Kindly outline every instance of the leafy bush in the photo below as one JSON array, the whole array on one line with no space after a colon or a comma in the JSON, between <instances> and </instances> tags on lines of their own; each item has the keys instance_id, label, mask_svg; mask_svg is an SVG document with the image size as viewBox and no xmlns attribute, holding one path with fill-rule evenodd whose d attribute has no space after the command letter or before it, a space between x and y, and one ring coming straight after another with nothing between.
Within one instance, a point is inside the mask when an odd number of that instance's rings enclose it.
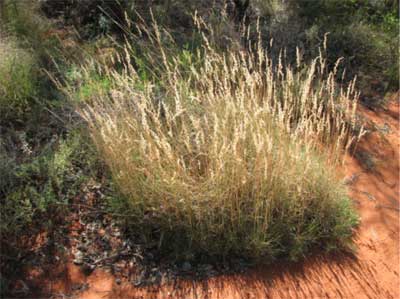
<instances>
[{"instance_id":1,"label":"leafy bush","mask_svg":"<svg viewBox=\"0 0 400 299\"><path fill-rule=\"evenodd\" d=\"M393 71L394 66L397 70L396 62L398 59L398 46L396 40L382 32L378 31L371 26L366 24L353 23L346 27L339 27L334 29L330 35L330 42L328 48L328 52L335 53L335 56L346 57L346 61L345 66L349 76L359 76L359 87L366 93L369 91L371 82L379 73L380 77L380 86L381 90L375 90L381 93L393 89L398 89L398 72Z\"/></svg>"},{"instance_id":2,"label":"leafy bush","mask_svg":"<svg viewBox=\"0 0 400 299\"><path fill-rule=\"evenodd\" d=\"M35 256L37 248L31 248L36 236L40 233L47 233L50 241L42 246L53 244L53 232L58 230L60 223L63 223L69 209L71 200L81 193L83 184L95 175L99 168L90 145L86 143L85 137L80 130L73 130L66 136L57 140L56 136L38 149L32 146L28 137L24 133L19 137L18 144L11 144L8 138L1 138L0 155L0 244L1 249L0 270L0 295L8 298L11 284L24 269L19 267L26 256Z\"/></svg>"},{"instance_id":3,"label":"leafy bush","mask_svg":"<svg viewBox=\"0 0 400 299\"><path fill-rule=\"evenodd\" d=\"M325 60L320 56L307 65L298 58L296 67L286 66L284 60L275 65L261 47L248 53L235 51L216 52L208 40L204 39L202 49L192 55L196 62L190 67L182 66L182 54L165 49L161 36L169 35L155 27L151 39L155 44L142 52L150 53L157 45L160 62L152 66L158 78L144 81L136 69L131 56L135 55L130 44L126 44L123 72L91 64L82 73L81 80L90 82L95 70L112 82L110 91L94 94L80 112L88 123L92 137L102 157L110 169L114 180L124 198L120 204L130 218L129 227L149 243L153 240L160 248L182 259L204 254L212 257L233 256L270 260L284 256L294 260L303 256L312 246L341 247L348 243L357 219L335 169L345 149L358 137L352 137L355 123L356 95L353 82L345 92L335 84L335 71L327 73ZM72 84L67 91L73 99L80 92Z\"/></svg>"},{"instance_id":4,"label":"leafy bush","mask_svg":"<svg viewBox=\"0 0 400 299\"><path fill-rule=\"evenodd\" d=\"M329 33L328 44L328 62L332 67L338 58L343 57L342 69L346 69L346 79L358 77L358 86L365 97L381 97L388 91L399 89L398 65L399 57L398 30L399 22L397 1L368 1L346 0L306 1L290 1L272 0L262 1L254 0L252 9L257 12L256 17L260 18L260 27L265 37L272 38L277 49L288 48L287 54L294 63L296 54L295 49L296 45L300 47L306 60L317 55L324 34ZM253 16L252 25L256 23ZM379 78L378 82L373 78Z\"/></svg>"},{"instance_id":5,"label":"leafy bush","mask_svg":"<svg viewBox=\"0 0 400 299\"><path fill-rule=\"evenodd\" d=\"M372 78L379 74L384 85L383 90L393 89L398 90L398 75L394 72L389 71L398 61L398 28L399 24L398 7L394 1L357 1L351 0L341 1L332 0L321 2L306 2L300 9L300 14L305 17L308 21L318 25L320 29L331 33L330 37L331 51L334 55L345 57L347 71L360 77L363 89L369 85Z\"/></svg>"},{"instance_id":6,"label":"leafy bush","mask_svg":"<svg viewBox=\"0 0 400 299\"><path fill-rule=\"evenodd\" d=\"M32 157L27 154L23 161L17 161L17 157L12 155L3 145L0 152L0 159L1 181L0 187L1 205L1 239L11 241L10 238L16 237L33 222L38 215L45 214L52 210L58 210L58 204L67 204L69 200L79 192L81 183L85 180L90 173L96 171L94 156L89 154L90 148L82 139L81 132L70 132L68 138L60 140L56 145L49 144L38 154ZM28 142L21 140L26 151L31 151ZM93 166L93 170L88 169Z\"/></svg>"},{"instance_id":7,"label":"leafy bush","mask_svg":"<svg viewBox=\"0 0 400 299\"><path fill-rule=\"evenodd\" d=\"M61 17L66 24L76 27L82 37L86 39L94 39L102 35L119 33L123 33L127 29L126 25L131 22L135 23L139 23L143 21L148 22L154 19L162 23L170 28L173 28L181 33L186 32L190 32L193 28L193 24L191 14L197 11L201 14L206 12L209 13L213 11L215 7L222 8L223 1L213 1L209 0L197 1L178 1L174 0L160 1L142 1L120 0L116 1L98 0L64 0L60 1L44 0L41 5L42 10L48 17Z\"/></svg>"}]
</instances>

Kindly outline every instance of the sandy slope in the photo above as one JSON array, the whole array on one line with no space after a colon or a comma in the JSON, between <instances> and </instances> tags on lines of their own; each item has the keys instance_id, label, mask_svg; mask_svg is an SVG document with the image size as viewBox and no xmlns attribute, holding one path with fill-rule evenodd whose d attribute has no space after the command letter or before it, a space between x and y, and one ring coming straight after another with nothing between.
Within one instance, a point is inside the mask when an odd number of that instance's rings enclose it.
<instances>
[{"instance_id":1,"label":"sandy slope","mask_svg":"<svg viewBox=\"0 0 400 299\"><path fill-rule=\"evenodd\" d=\"M71 292L71 287L76 283L87 283L88 288L74 293L74 298L209 298L229 299L238 298L361 298L400 298L399 263L399 116L399 103L397 97L385 111L375 112L363 109L363 113L372 123L378 129L369 135L359 146L359 152L364 153L357 159L348 157L344 167L349 182L350 194L361 215L361 224L354 241L358 248L355 256L333 256L315 257L298 264L266 266L239 275L218 277L203 282L183 281L159 288L136 288L130 284L123 282L117 286L114 276L97 268L90 276L84 276L77 267L70 263L62 266L59 271L62 275L47 278L47 287L55 296Z\"/></svg>"}]
</instances>

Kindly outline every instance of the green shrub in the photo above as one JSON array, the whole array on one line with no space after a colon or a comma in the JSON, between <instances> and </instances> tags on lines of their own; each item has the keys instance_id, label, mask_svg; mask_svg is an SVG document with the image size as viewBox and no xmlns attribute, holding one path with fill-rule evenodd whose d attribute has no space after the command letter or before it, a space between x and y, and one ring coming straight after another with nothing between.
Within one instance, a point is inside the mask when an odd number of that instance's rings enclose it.
<instances>
[{"instance_id":1,"label":"green shrub","mask_svg":"<svg viewBox=\"0 0 400 299\"><path fill-rule=\"evenodd\" d=\"M69 203L81 192L83 183L89 180L98 170L91 146L87 144L80 130L71 131L65 138L54 139L34 150L27 137L23 135L19 136L21 146L10 144L10 140L2 137L0 151L0 245L2 255L0 261L0 281L2 285L0 296L7 296L9 289L16 276L24 269L20 269L21 259L29 253L29 257L35 254L30 244L34 241L37 234L45 232L50 236L47 245L52 243L52 232L59 229L60 221L63 221L69 208Z\"/></svg>"},{"instance_id":2,"label":"green shrub","mask_svg":"<svg viewBox=\"0 0 400 299\"><path fill-rule=\"evenodd\" d=\"M81 184L92 174L97 171L95 156L79 131L70 132L66 139L62 139L55 145L48 144L40 153L30 157L27 153L21 162L2 146L0 155L1 182L0 186L1 214L1 236L2 242L18 236L25 229L38 220L38 216L57 211L60 206L64 209L71 198L79 193ZM29 144L22 140L26 151L30 151Z\"/></svg>"},{"instance_id":3,"label":"green shrub","mask_svg":"<svg viewBox=\"0 0 400 299\"><path fill-rule=\"evenodd\" d=\"M296 53L294 48L298 45L306 60L317 55L325 34L328 33L328 62L332 67L340 56L344 58L341 69L346 69L346 75L344 79L348 80L357 76L357 86L362 93L363 99L370 96L381 98L388 91L399 89L398 63L399 59L398 29L399 25L398 6L398 1L368 1L346 0L306 1L292 1L269 0L265 1L253 1L253 6L260 18L261 29L267 41L272 38L278 50L274 56L279 57L280 48L287 48L286 55L294 64ZM256 22L252 20L253 28Z\"/></svg>"},{"instance_id":4,"label":"green shrub","mask_svg":"<svg viewBox=\"0 0 400 299\"><path fill-rule=\"evenodd\" d=\"M371 79L378 77L383 83L379 90L374 90L381 94L389 90L397 90L399 82L398 72L393 71L393 66L397 66L399 58L398 49L398 33L399 21L397 1L376 1L338 0L330 0L326 1L305 1L298 4L299 14L309 24L317 25L321 35L330 31L329 52L333 57L333 61L341 56L345 58L345 66L351 77L357 75L361 84L360 88L366 93L371 92L366 87L371 85Z\"/></svg>"}]
</instances>

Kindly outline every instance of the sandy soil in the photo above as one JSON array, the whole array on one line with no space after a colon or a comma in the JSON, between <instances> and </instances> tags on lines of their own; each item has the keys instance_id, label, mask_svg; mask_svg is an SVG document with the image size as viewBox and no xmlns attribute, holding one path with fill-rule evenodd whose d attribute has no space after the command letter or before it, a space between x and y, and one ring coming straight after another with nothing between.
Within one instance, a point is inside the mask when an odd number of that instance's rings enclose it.
<instances>
[{"instance_id":1,"label":"sandy soil","mask_svg":"<svg viewBox=\"0 0 400 299\"><path fill-rule=\"evenodd\" d=\"M65 294L73 295L69 298L95 299L102 298L217 298L221 299L250 298L373 298L400 299L399 262L399 147L399 107L398 94L385 110L376 112L361 108L362 112L376 130L370 134L358 146L359 156L347 158L344 166L351 197L358 209L361 217L361 224L355 236L357 250L354 255L324 256L313 257L296 264L284 264L260 267L241 274L215 277L205 281L181 281L161 287L135 287L130 283L122 281L118 284L112 274L97 268L91 275L86 276L71 262L57 266L53 274L40 274L42 286L53 294L53 298L66 298ZM73 287L77 285L84 286L80 290Z\"/></svg>"}]
</instances>

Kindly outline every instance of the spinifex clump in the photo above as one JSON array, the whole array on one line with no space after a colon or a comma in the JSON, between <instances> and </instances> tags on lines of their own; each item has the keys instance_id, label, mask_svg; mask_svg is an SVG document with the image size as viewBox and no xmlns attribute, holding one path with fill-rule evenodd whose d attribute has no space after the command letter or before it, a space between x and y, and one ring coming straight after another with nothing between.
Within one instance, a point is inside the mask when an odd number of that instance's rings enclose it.
<instances>
[{"instance_id":1,"label":"spinifex clump","mask_svg":"<svg viewBox=\"0 0 400 299\"><path fill-rule=\"evenodd\" d=\"M132 62L134 53L130 44L126 45L123 71L106 68L98 70L88 69L82 76L81 86L95 86L100 82L108 82L107 87L95 89L80 112L89 124L92 137L109 168L129 210L131 226L135 232L147 238L156 238L159 248L171 250L178 255L204 253L210 256L238 256L268 260L284 256L294 259L301 257L313 246L340 247L348 242L357 219L335 169L349 145L359 137L353 137L357 97L353 81L345 91L335 84L336 69L328 73L322 55L306 65L299 58L296 66L292 67L281 62L274 64L261 46L251 51L216 51L205 38L203 48L185 60L179 51L167 51L162 45L159 28L155 27L153 36L148 32L153 49L157 48L159 60L153 67L154 73L146 80ZM197 61L183 66L183 61ZM80 94L75 89L71 95Z\"/></svg>"}]
</instances>

